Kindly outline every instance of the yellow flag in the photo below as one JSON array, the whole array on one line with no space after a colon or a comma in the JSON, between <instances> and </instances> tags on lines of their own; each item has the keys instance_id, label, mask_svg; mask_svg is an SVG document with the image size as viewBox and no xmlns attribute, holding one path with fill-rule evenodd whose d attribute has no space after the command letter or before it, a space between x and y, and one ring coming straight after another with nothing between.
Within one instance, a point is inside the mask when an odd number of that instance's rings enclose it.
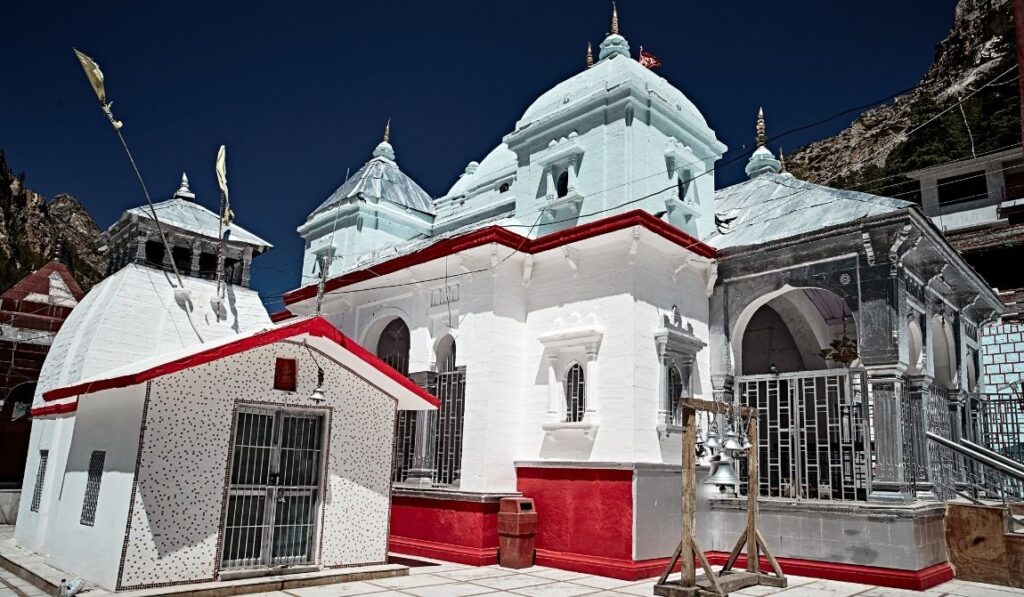
<instances>
[{"instance_id":1,"label":"yellow flag","mask_svg":"<svg viewBox=\"0 0 1024 597\"><path fill-rule=\"evenodd\" d=\"M104 82L104 76L97 63L90 57L79 50L75 49L75 53L97 96L101 104L107 104L105 93Z\"/></svg>"},{"instance_id":2,"label":"yellow flag","mask_svg":"<svg viewBox=\"0 0 1024 597\"><path fill-rule=\"evenodd\" d=\"M217 152L216 167L216 174L219 186L224 197L224 203L222 217L222 221L225 226L230 225L234 217L234 214L230 206L229 193L226 176L226 147L222 144Z\"/></svg>"}]
</instances>

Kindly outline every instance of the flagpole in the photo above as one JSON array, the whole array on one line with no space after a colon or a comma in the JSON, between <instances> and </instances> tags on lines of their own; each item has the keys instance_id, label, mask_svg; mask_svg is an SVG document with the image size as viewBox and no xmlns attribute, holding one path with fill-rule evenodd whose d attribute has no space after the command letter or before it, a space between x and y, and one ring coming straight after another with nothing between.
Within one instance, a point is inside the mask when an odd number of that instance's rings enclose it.
<instances>
[{"instance_id":1,"label":"flagpole","mask_svg":"<svg viewBox=\"0 0 1024 597\"><path fill-rule=\"evenodd\" d=\"M112 102L107 101L104 83L104 76L97 63L90 57L76 49L73 49L99 101L101 109L105 114L118 137L136 175L142 189L165 250L165 255L169 255L171 266L180 287L184 288L183 282L173 258L172 252L141 173L128 146L121 130L123 123L115 119L111 111Z\"/></svg>"},{"instance_id":2,"label":"flagpole","mask_svg":"<svg viewBox=\"0 0 1024 597\"><path fill-rule=\"evenodd\" d=\"M130 162L142 189L165 250L170 257L169 259L180 288L184 287L183 282L174 260L172 252L150 196L139 169L119 127L115 127L115 131ZM109 108L105 111L109 114Z\"/></svg>"}]
</instances>

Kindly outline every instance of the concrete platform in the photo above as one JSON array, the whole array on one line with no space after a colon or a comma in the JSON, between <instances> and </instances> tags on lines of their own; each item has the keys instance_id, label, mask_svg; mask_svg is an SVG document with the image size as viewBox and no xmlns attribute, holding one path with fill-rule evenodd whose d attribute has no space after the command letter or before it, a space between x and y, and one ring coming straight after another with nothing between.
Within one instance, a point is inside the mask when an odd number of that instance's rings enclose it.
<instances>
[{"instance_id":1,"label":"concrete platform","mask_svg":"<svg viewBox=\"0 0 1024 597\"><path fill-rule=\"evenodd\" d=\"M86 590L78 594L90 597L99 597L116 594L120 597L150 597L161 595L196 597L228 597L236 595L271 592L407 576L409 572L409 566L397 564L383 564L298 573L272 575L249 578L189 584L113 593L98 587L86 585ZM12 539L13 527L0 527L0 569L7 572L5 576L19 579L29 584L9 583L13 586L32 587L37 591L22 591L21 595L11 587L14 597L31 596L39 594L57 595L62 580L74 578L74 574L59 570L46 564L42 556L24 550L15 545ZM4 597L3 587L0 587L0 597Z\"/></svg>"}]
</instances>

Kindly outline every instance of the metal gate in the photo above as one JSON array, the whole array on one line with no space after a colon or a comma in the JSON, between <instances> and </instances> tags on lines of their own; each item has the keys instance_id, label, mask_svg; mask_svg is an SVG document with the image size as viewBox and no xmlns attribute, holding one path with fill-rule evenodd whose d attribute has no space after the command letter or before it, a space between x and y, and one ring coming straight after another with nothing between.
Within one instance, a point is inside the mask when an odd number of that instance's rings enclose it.
<instances>
[{"instance_id":1,"label":"metal gate","mask_svg":"<svg viewBox=\"0 0 1024 597\"><path fill-rule=\"evenodd\" d=\"M437 424L433 431L434 439L434 468L433 483L441 485L452 485L458 481L461 467L463 426L465 403L465 366L453 370L439 373L437 379L437 397L441 403L437 413Z\"/></svg>"},{"instance_id":2,"label":"metal gate","mask_svg":"<svg viewBox=\"0 0 1024 597\"><path fill-rule=\"evenodd\" d=\"M773 375L746 376L738 378L737 383L741 405L757 408L760 414L759 435L759 484L761 496L770 497L799 498L825 500L865 500L868 488L867 467L869 449L865 421L866 410L860 384L851 383L851 375L846 369ZM746 492L745 480L740 491Z\"/></svg>"},{"instance_id":3,"label":"metal gate","mask_svg":"<svg viewBox=\"0 0 1024 597\"><path fill-rule=\"evenodd\" d=\"M224 535L222 551L222 569L230 569L314 563L317 514L321 495L321 474L324 439L324 417L320 414L271 409L245 407L238 410L236 417L231 470L224 524Z\"/></svg>"}]
</instances>

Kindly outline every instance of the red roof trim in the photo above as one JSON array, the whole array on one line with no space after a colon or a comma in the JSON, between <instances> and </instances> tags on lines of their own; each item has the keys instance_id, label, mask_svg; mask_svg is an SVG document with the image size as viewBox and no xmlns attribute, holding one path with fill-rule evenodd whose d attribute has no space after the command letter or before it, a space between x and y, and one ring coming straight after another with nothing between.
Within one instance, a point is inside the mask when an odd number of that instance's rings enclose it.
<instances>
[{"instance_id":1,"label":"red roof trim","mask_svg":"<svg viewBox=\"0 0 1024 597\"><path fill-rule=\"evenodd\" d=\"M77 400L73 402L53 404L36 407L32 408L30 412L32 417L36 417L68 413L77 411Z\"/></svg>"},{"instance_id":2,"label":"red roof trim","mask_svg":"<svg viewBox=\"0 0 1024 597\"><path fill-rule=\"evenodd\" d=\"M44 401L52 401L73 396L79 396L104 390L132 386L163 376L273 343L302 334L325 338L334 342L357 357L363 360L400 385L435 407L441 406L439 400L340 332L323 317L314 317L275 327L263 332L152 367L143 371L88 383L82 383L50 390L43 394Z\"/></svg>"},{"instance_id":3,"label":"red roof trim","mask_svg":"<svg viewBox=\"0 0 1024 597\"><path fill-rule=\"evenodd\" d=\"M270 318L272 322L277 323L295 317L295 314L291 313L286 308L281 310L270 314Z\"/></svg>"},{"instance_id":4,"label":"red roof trim","mask_svg":"<svg viewBox=\"0 0 1024 597\"><path fill-rule=\"evenodd\" d=\"M419 264L476 247L492 243L500 244L528 254L533 254L549 250L574 242L606 234L634 226L640 226L702 257L713 258L717 256L717 250L641 209L627 212L532 239L527 239L499 226L492 226L469 232L460 236L439 241L422 249L361 270L356 271L328 280L325 285L326 292L392 273ZM315 297L318 285L313 284L286 293L283 298L286 305Z\"/></svg>"}]
</instances>

